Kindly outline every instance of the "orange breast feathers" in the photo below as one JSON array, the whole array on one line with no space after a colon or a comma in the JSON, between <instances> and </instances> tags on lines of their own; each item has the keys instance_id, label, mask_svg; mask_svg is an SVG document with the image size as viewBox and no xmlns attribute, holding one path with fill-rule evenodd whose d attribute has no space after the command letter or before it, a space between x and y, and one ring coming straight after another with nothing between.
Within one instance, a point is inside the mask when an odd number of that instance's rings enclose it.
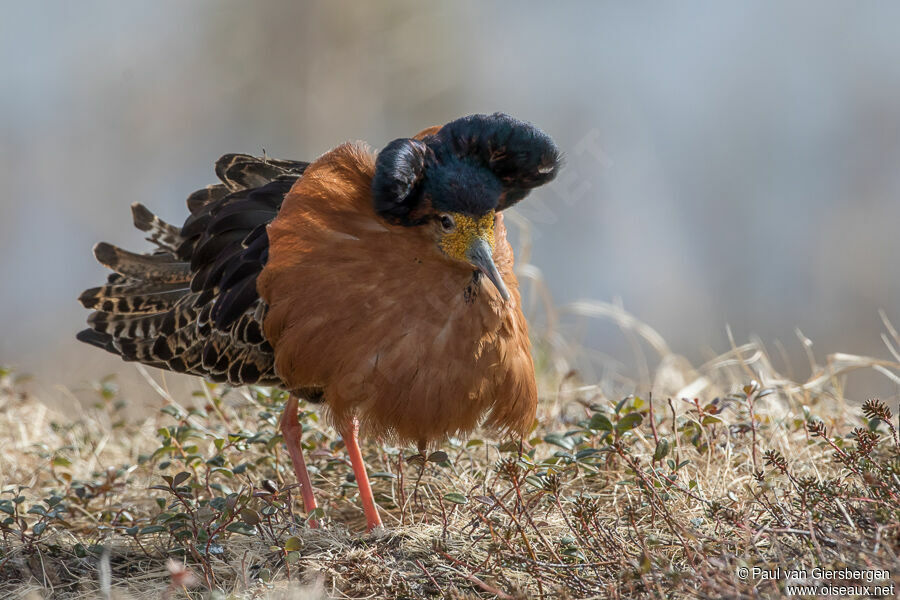
<instances>
[{"instance_id":1,"label":"orange breast feathers","mask_svg":"<svg viewBox=\"0 0 900 600\"><path fill-rule=\"evenodd\" d=\"M481 422L502 432L526 433L534 421L537 397L533 363L513 265L513 256L500 213L496 216L494 260L512 298L505 304L485 278L473 278L473 268L444 257L424 227L391 226L374 214L370 188L374 170L374 156L363 144L344 144L313 162L288 194L276 219L268 227L270 245L268 262L258 280L259 295L270 305L264 324L266 337L274 347L276 371L288 389L323 386L330 416L337 426L356 416L369 434L422 443L468 432Z\"/></svg>"}]
</instances>

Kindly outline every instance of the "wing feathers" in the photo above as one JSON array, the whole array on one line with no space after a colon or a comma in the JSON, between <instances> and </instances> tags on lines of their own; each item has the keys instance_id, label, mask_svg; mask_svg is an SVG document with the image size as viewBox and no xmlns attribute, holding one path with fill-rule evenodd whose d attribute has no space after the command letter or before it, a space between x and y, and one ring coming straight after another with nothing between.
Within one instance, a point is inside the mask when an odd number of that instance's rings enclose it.
<instances>
[{"instance_id":1,"label":"wing feathers","mask_svg":"<svg viewBox=\"0 0 900 600\"><path fill-rule=\"evenodd\" d=\"M168 254L157 254L143 255L130 252L104 242L100 242L94 246L94 255L101 264L121 275L145 281L170 282L186 280L190 278L190 264L178 261L176 257Z\"/></svg>"},{"instance_id":2,"label":"wing feathers","mask_svg":"<svg viewBox=\"0 0 900 600\"><path fill-rule=\"evenodd\" d=\"M186 202L190 213L198 213L203 207L224 197L229 193L229 189L223 184L215 184L194 192L188 197Z\"/></svg>"},{"instance_id":3,"label":"wing feathers","mask_svg":"<svg viewBox=\"0 0 900 600\"><path fill-rule=\"evenodd\" d=\"M266 225L274 219L287 192L309 163L261 158L232 153L217 160L216 172L222 182L195 192L186 199L190 213L181 229L166 223L139 202L131 205L134 224L157 249L151 253L137 254L104 242L95 245L94 254L99 262L113 271L104 285L88 289L78 298L84 306L95 311L88 318L89 327L76 335L79 340L119 355L124 359L238 385L245 383L282 384L274 370L273 349L264 336L262 324L267 308L256 292L256 279L268 257Z\"/></svg>"},{"instance_id":4,"label":"wing feathers","mask_svg":"<svg viewBox=\"0 0 900 600\"><path fill-rule=\"evenodd\" d=\"M149 233L147 240L155 244L162 250L174 253L183 241L181 234L180 229L163 221L143 205L136 202L131 205L133 216L134 225L138 229Z\"/></svg>"}]
</instances>

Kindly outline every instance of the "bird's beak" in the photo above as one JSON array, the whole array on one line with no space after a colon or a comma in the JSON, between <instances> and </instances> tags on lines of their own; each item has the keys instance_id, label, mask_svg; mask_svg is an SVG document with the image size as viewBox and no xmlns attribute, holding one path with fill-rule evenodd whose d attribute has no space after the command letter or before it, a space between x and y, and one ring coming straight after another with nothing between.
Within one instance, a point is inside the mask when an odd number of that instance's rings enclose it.
<instances>
[{"instance_id":1,"label":"bird's beak","mask_svg":"<svg viewBox=\"0 0 900 600\"><path fill-rule=\"evenodd\" d=\"M490 245L487 240L479 236L475 236L472 240L467 248L466 255L467 260L490 280L501 296L504 301L510 300L510 294L497 269L492 257L492 250Z\"/></svg>"}]
</instances>

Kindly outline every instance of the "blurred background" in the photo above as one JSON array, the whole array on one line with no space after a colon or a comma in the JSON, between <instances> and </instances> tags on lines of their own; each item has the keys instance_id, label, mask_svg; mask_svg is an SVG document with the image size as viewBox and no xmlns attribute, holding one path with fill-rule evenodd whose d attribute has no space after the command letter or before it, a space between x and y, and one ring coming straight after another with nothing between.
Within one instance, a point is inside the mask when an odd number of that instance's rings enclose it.
<instances>
[{"instance_id":1,"label":"blurred background","mask_svg":"<svg viewBox=\"0 0 900 600\"><path fill-rule=\"evenodd\" d=\"M0 362L33 374L49 395L66 396L59 385L78 390L93 378L116 371L134 376L134 368L74 340L87 315L75 298L106 275L90 253L100 239L138 250L148 247L130 223L129 203L140 201L174 224L184 221L186 194L213 181L212 163L226 151L310 160L343 140L364 139L374 147L469 113L503 111L533 122L553 136L568 158L558 182L534 194L518 211L533 222L530 261L539 268L558 306L583 298L620 302L695 364L728 349L727 324L739 342L757 334L770 347L785 346L779 367L801 379L810 371L796 328L812 340L818 357L837 351L889 359L878 309L900 323L900 235L900 3L779 2L647 4L643 3L197 2L110 3L4 2L0 30ZM593 349L629 370L631 351L615 325L592 321L580 334ZM886 378L859 375L848 388L856 398L897 399L897 387Z\"/></svg>"}]
</instances>

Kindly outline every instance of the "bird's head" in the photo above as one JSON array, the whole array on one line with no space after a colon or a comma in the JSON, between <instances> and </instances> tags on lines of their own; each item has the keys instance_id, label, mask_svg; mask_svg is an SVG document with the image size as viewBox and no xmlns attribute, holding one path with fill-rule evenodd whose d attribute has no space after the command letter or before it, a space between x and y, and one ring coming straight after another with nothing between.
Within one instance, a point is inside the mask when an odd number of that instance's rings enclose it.
<instances>
[{"instance_id":1,"label":"bird's head","mask_svg":"<svg viewBox=\"0 0 900 600\"><path fill-rule=\"evenodd\" d=\"M495 215L525 197L531 190L552 180L558 172L561 162L559 151L549 136L530 124L500 113L490 115L473 115L450 122L435 133L421 139L403 138L392 141L378 154L372 187L375 212L390 223L410 227L426 227L433 236L437 249L451 259L468 264L488 277L505 301L509 299L509 293L493 261Z\"/></svg>"}]
</instances>

